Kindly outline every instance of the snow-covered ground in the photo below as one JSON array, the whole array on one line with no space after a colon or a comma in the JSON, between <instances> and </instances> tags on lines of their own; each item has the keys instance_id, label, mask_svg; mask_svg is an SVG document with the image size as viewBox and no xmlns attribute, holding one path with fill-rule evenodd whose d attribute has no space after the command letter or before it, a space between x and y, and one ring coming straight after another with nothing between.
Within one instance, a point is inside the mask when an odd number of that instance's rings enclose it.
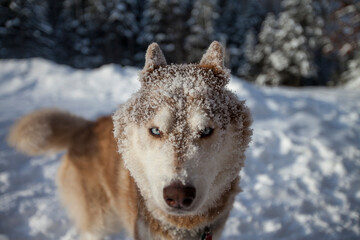
<instances>
[{"instance_id":1,"label":"snow-covered ground","mask_svg":"<svg viewBox=\"0 0 360 240\"><path fill-rule=\"evenodd\" d=\"M237 196L235 206L227 223L222 239L227 240L243 239L247 240L338 239L360 239L360 89L339 88L333 89L318 88L296 89L255 87L233 77L229 87L235 91L241 99L246 99L254 117L254 133L253 140L247 153L246 167L241 174L242 178L241 185L244 191ZM0 60L0 240L14 239L59 240L76 239L76 233L59 203L54 180L59 163L60 154L51 156L28 157L16 152L6 144L6 136L10 127L18 117L39 108L48 107L56 107L69 110L85 117L93 119L99 116L112 113L117 105L125 101L139 86L137 79L137 69L129 67L124 68L114 65L108 65L95 70L76 70L39 59L29 60ZM127 239L122 234L111 239Z\"/></svg>"}]
</instances>

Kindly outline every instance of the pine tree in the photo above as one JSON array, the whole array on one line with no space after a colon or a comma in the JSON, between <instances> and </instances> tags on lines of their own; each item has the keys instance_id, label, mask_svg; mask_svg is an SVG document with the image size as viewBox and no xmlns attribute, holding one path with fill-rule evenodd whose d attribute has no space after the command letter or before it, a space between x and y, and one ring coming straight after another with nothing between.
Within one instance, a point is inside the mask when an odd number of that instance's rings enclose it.
<instances>
[{"instance_id":1,"label":"pine tree","mask_svg":"<svg viewBox=\"0 0 360 240\"><path fill-rule=\"evenodd\" d=\"M59 21L62 24L57 28L55 30L55 36L58 41L59 45L55 51L57 52L58 60L61 63L67 64L79 68L90 67L91 55L92 55L90 50L91 46L90 36L90 32L87 26L85 15L86 1L70 0L65 0L63 3L63 9L59 17Z\"/></svg>"},{"instance_id":2,"label":"pine tree","mask_svg":"<svg viewBox=\"0 0 360 240\"><path fill-rule=\"evenodd\" d=\"M187 62L194 62L199 61L202 55L214 38L214 18L216 15L214 14L215 2L214 0L197 0L194 4L188 24L190 27L190 32L189 36L185 39L185 47L187 54Z\"/></svg>"},{"instance_id":3,"label":"pine tree","mask_svg":"<svg viewBox=\"0 0 360 240\"><path fill-rule=\"evenodd\" d=\"M47 9L47 3L40 0L3 0L0 4L0 56L5 57L31 57L38 56L42 54L49 54L45 49L54 47L53 42L49 39L52 29L46 20L45 13Z\"/></svg>"},{"instance_id":4,"label":"pine tree","mask_svg":"<svg viewBox=\"0 0 360 240\"><path fill-rule=\"evenodd\" d=\"M137 38L139 31L139 25L136 14L138 15L137 2L132 0L116 0L111 1L107 0L91 0L89 7L93 15L94 20L99 24L98 29L95 30L97 33L94 40L99 49L101 49L101 54L104 58L105 63L109 62L120 63L126 65L132 64L131 60L132 54L135 50L137 46L135 39Z\"/></svg>"},{"instance_id":5,"label":"pine tree","mask_svg":"<svg viewBox=\"0 0 360 240\"><path fill-rule=\"evenodd\" d=\"M277 19L273 14L269 14L263 24L259 37L259 42L255 48L253 53L248 54L248 59L252 66L248 74L257 84L262 84L279 85L283 84L288 85L302 85L308 82L313 78L316 79L317 73L314 61L314 52L323 46L324 40L322 30L323 20L317 16L312 6L312 0L283 0L282 5L284 9Z\"/></svg>"},{"instance_id":6,"label":"pine tree","mask_svg":"<svg viewBox=\"0 0 360 240\"><path fill-rule=\"evenodd\" d=\"M234 74L240 75L244 65L246 64L245 55L248 47L250 47L249 44L255 44L256 41L253 37L259 33L261 25L265 17L264 7L260 5L257 0L250 0L243 15L238 16L235 26L237 26L234 33L230 35L231 36L229 43L230 49L234 49L231 58L230 65Z\"/></svg>"},{"instance_id":7,"label":"pine tree","mask_svg":"<svg viewBox=\"0 0 360 240\"><path fill-rule=\"evenodd\" d=\"M191 1L185 0L149 0L145 9L142 24L142 34L139 38L139 42L143 45L144 50L151 42L155 42L159 43L165 55L169 62L179 63L180 62L184 62L186 55L184 49L184 40L188 33L188 29L186 22L189 17L189 10Z\"/></svg>"},{"instance_id":8,"label":"pine tree","mask_svg":"<svg viewBox=\"0 0 360 240\"><path fill-rule=\"evenodd\" d=\"M239 26L239 20L244 14L244 9L243 4L239 4L239 0L227 0L223 1L219 1L218 9L217 10L220 17L217 18L215 22L216 38L224 44L226 48L226 59L225 57L226 64L231 70L233 74L237 72L238 67L240 66L239 59L242 54L241 47L243 43L242 41L243 35L243 26Z\"/></svg>"},{"instance_id":9,"label":"pine tree","mask_svg":"<svg viewBox=\"0 0 360 240\"><path fill-rule=\"evenodd\" d=\"M241 75L244 68L245 60L245 44L247 32L251 31L252 33L257 35L260 29L261 24L265 17L264 7L256 0L242 1L240 5L238 0L229 0L220 2L219 8L220 16L216 22L216 36L223 40L225 42L228 56L228 62L227 64L235 75Z\"/></svg>"},{"instance_id":10,"label":"pine tree","mask_svg":"<svg viewBox=\"0 0 360 240\"><path fill-rule=\"evenodd\" d=\"M342 84L347 78L348 73L351 68L350 65L354 65L354 59L356 59L358 54L360 34L360 2L357 0L316 0L316 7L326 21L325 22L325 34L329 37L329 42L324 49L325 51L318 54L317 59L323 67L318 70L320 70L319 74L320 79L325 79L328 84L330 79L330 85L335 85ZM351 59L351 64L347 63Z\"/></svg>"},{"instance_id":11,"label":"pine tree","mask_svg":"<svg viewBox=\"0 0 360 240\"><path fill-rule=\"evenodd\" d=\"M61 48L67 50L59 52L59 56L66 62L73 66L82 68L87 67L95 67L109 62L130 65L134 64L133 56L137 48L137 44L136 39L139 33L139 12L141 8L137 0L75 0L66 0L64 3L64 8L60 16L60 20L62 23L61 27L57 29L57 34Z\"/></svg>"},{"instance_id":12,"label":"pine tree","mask_svg":"<svg viewBox=\"0 0 360 240\"><path fill-rule=\"evenodd\" d=\"M236 36L234 39L233 36L238 34L238 30L239 26L236 24L234 24L237 20L239 16L243 14L244 8L242 4L241 3L240 5L238 0L224 0L222 1L218 1L217 9L216 9L219 15L215 22L215 29L218 37L225 40L227 45L233 38L236 43Z\"/></svg>"},{"instance_id":13,"label":"pine tree","mask_svg":"<svg viewBox=\"0 0 360 240\"><path fill-rule=\"evenodd\" d=\"M244 43L242 48L243 50L243 58L244 58L241 65L237 68L237 72L236 72L238 76L246 78L247 74L249 74L251 69L251 64L248 60L247 62L246 59L251 59L254 52L255 47L257 42L256 38L256 34L254 29L250 29L246 34Z\"/></svg>"},{"instance_id":14,"label":"pine tree","mask_svg":"<svg viewBox=\"0 0 360 240\"><path fill-rule=\"evenodd\" d=\"M341 79L337 82L335 83L337 84L341 83L342 84L353 81L358 80L360 77L360 50L357 50L355 53L353 58L347 62L347 70L343 72L340 78L338 79Z\"/></svg>"}]
</instances>

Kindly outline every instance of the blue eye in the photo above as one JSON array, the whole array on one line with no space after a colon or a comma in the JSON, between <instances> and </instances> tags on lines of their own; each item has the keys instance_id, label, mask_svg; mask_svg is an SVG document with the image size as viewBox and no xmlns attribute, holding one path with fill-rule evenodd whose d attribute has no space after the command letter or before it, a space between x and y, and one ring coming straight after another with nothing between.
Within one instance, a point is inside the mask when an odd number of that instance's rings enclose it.
<instances>
[{"instance_id":1,"label":"blue eye","mask_svg":"<svg viewBox=\"0 0 360 240\"><path fill-rule=\"evenodd\" d=\"M204 129L200 131L200 138L204 138L209 136L212 135L214 129L209 127L208 127L204 128Z\"/></svg>"},{"instance_id":2,"label":"blue eye","mask_svg":"<svg viewBox=\"0 0 360 240\"><path fill-rule=\"evenodd\" d=\"M149 130L151 134L152 135L156 137L160 137L161 136L161 132L160 132L159 128L155 127L151 128Z\"/></svg>"}]
</instances>

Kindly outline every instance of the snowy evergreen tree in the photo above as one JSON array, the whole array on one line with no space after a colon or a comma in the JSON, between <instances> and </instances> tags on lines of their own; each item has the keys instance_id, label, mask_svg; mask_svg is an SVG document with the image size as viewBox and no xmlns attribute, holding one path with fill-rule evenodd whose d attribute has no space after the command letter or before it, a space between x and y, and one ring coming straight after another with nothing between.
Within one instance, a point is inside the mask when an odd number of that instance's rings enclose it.
<instances>
[{"instance_id":1,"label":"snowy evergreen tree","mask_svg":"<svg viewBox=\"0 0 360 240\"><path fill-rule=\"evenodd\" d=\"M80 68L95 67L111 62L126 65L143 66L143 56L149 43L159 42L169 62L197 62L212 40L217 39L226 47L226 64L231 69L233 74L247 78L260 84L324 85L331 79L335 85L338 79L343 79L346 74L340 75L348 66L347 61L353 57L358 46L359 32L359 4L357 0L290 0L274 1L240 0L194 0L37 0L1 0L0 5L0 58L27 57L41 56L65 64ZM265 22L266 10L278 15L268 15ZM330 38L329 42L325 43L324 33ZM280 12L280 1L283 8ZM322 19L326 20L325 26Z\"/></svg>"},{"instance_id":2,"label":"snowy evergreen tree","mask_svg":"<svg viewBox=\"0 0 360 240\"><path fill-rule=\"evenodd\" d=\"M252 58L252 54L256 45L257 42L255 30L254 29L250 29L246 34L244 43L242 48L243 50L243 57L244 59L242 63L238 68L236 74L239 76L246 78L246 76L250 71L251 67L251 63L248 61L246 61L246 59L250 59Z\"/></svg>"},{"instance_id":3,"label":"snowy evergreen tree","mask_svg":"<svg viewBox=\"0 0 360 240\"><path fill-rule=\"evenodd\" d=\"M238 26L235 32L228 36L235 36L230 38L229 44L229 49L231 56L230 62L230 66L232 70L235 75L240 75L243 67L246 63L245 56L247 49L251 45L255 44L256 40L253 35L258 35L263 21L266 15L264 10L257 0L250 0L247 6L245 13L237 18L235 26Z\"/></svg>"},{"instance_id":4,"label":"snowy evergreen tree","mask_svg":"<svg viewBox=\"0 0 360 240\"><path fill-rule=\"evenodd\" d=\"M226 42L227 42L232 38L228 38L233 34L237 34L237 29L238 25L234 24L237 18L242 14L243 14L244 8L242 4L241 3L240 5L238 0L225 0L221 1L218 1L217 10L219 17L216 19L215 24L215 28L217 35L223 35L219 37L221 38L225 38Z\"/></svg>"},{"instance_id":5,"label":"snowy evergreen tree","mask_svg":"<svg viewBox=\"0 0 360 240\"><path fill-rule=\"evenodd\" d=\"M111 62L129 65L133 63L132 59L137 47L136 39L139 32L139 19L137 15L140 15L138 1L134 0L89 0L85 1L71 0L64 1L64 8L60 18L62 24L61 28L57 29L58 37L60 40L62 48L67 50L62 53L65 62L69 62L76 67L92 67Z\"/></svg>"},{"instance_id":6,"label":"snowy evergreen tree","mask_svg":"<svg viewBox=\"0 0 360 240\"><path fill-rule=\"evenodd\" d=\"M86 10L87 2L83 1L73 0L65 0L63 3L63 10L59 17L59 21L62 23L60 27L56 29L56 35L59 42L59 46L57 50L60 61L61 62L69 64L75 67L82 68L88 66L94 66L94 61L92 57L96 56L95 51L93 48L91 32L91 29L89 29L89 16L86 15Z\"/></svg>"},{"instance_id":7,"label":"snowy evergreen tree","mask_svg":"<svg viewBox=\"0 0 360 240\"><path fill-rule=\"evenodd\" d=\"M281 84L298 86L303 84L310 79L318 77L314 61L314 51L322 47L324 43L323 33L322 32L323 20L317 16L312 6L312 0L283 0L282 5L284 9L277 19L273 14L269 14L263 24L259 37L259 42L252 53L248 55L248 59L252 66L247 75L258 84L281 85Z\"/></svg>"},{"instance_id":8,"label":"snowy evergreen tree","mask_svg":"<svg viewBox=\"0 0 360 240\"><path fill-rule=\"evenodd\" d=\"M341 77L339 82L343 84L348 82L355 81L355 80L359 81L360 77L360 50L357 50L354 55L354 58L353 58L347 62L347 70L342 73ZM360 46L360 43L359 44Z\"/></svg>"},{"instance_id":9,"label":"snowy evergreen tree","mask_svg":"<svg viewBox=\"0 0 360 240\"><path fill-rule=\"evenodd\" d=\"M189 10L191 7L191 1L185 0L149 0L145 9L142 24L142 31L139 40L143 47L144 52L150 42L155 42L159 43L168 61L177 63L185 61L184 42L185 37L188 35L188 29L186 22L189 17Z\"/></svg>"},{"instance_id":10,"label":"snowy evergreen tree","mask_svg":"<svg viewBox=\"0 0 360 240\"><path fill-rule=\"evenodd\" d=\"M52 29L46 21L47 2L40 0L4 0L0 2L0 56L5 57L32 57L44 54L49 58L49 52L45 51L54 47L53 43L48 36L52 33Z\"/></svg>"},{"instance_id":11,"label":"snowy evergreen tree","mask_svg":"<svg viewBox=\"0 0 360 240\"><path fill-rule=\"evenodd\" d=\"M101 55L105 58L105 62L113 62L128 65L132 64L132 55L136 50L137 45L135 40L139 32L139 24L137 20L138 6L134 0L116 0L111 1L105 0L92 0L89 7L95 17L94 19L99 25L95 41L96 44L102 51Z\"/></svg>"},{"instance_id":12,"label":"snowy evergreen tree","mask_svg":"<svg viewBox=\"0 0 360 240\"><path fill-rule=\"evenodd\" d=\"M329 42L325 48L325 54L318 54L318 59L323 61L319 63L323 65L321 69L319 76L331 80L330 84L333 85L343 84L343 83L347 77L345 77L349 71L350 67L348 61L352 62L350 65L354 65L353 61L358 54L360 34L360 2L357 0L317 0L315 5L320 13L324 16L325 22L325 33L329 38Z\"/></svg>"},{"instance_id":13,"label":"snowy evergreen tree","mask_svg":"<svg viewBox=\"0 0 360 240\"><path fill-rule=\"evenodd\" d=\"M243 1L240 5L238 0L228 0L226 1L221 1L219 7L220 16L216 23L217 38L221 39L225 39L228 58L228 62L227 64L235 75L240 75L245 63L245 43L247 32L250 31L254 34L258 34L262 22L265 17L265 12L264 7L256 0Z\"/></svg>"},{"instance_id":14,"label":"snowy evergreen tree","mask_svg":"<svg viewBox=\"0 0 360 240\"><path fill-rule=\"evenodd\" d=\"M209 44L213 41L215 36L214 27L214 21L216 17L214 9L215 7L215 0L195 0L194 6L192 10L190 19L188 20L188 24L190 28L190 32L189 36L185 39L185 47L187 54L187 62L198 62L206 49L208 48Z\"/></svg>"},{"instance_id":15,"label":"snowy evergreen tree","mask_svg":"<svg viewBox=\"0 0 360 240\"><path fill-rule=\"evenodd\" d=\"M236 72L239 65L239 56L241 55L242 37L243 31L242 33L243 27L238 25L238 19L241 18L244 13L244 8L242 4L239 4L239 0L225 0L223 1L219 1L217 10L219 15L215 22L216 37L226 48L226 56L225 61L227 66L231 69L233 73Z\"/></svg>"}]
</instances>

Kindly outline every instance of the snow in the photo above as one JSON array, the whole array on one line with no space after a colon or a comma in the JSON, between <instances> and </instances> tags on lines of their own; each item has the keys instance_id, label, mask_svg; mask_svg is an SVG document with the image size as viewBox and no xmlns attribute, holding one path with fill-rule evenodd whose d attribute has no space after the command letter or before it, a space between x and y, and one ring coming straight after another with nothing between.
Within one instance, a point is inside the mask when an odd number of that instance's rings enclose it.
<instances>
[{"instance_id":1,"label":"snow","mask_svg":"<svg viewBox=\"0 0 360 240\"><path fill-rule=\"evenodd\" d=\"M256 87L232 77L229 86L240 99L245 99L254 116L254 136L247 153L246 167L241 172L241 185L244 191L238 195L222 237L223 240L248 239L287 239L359 239L360 235L360 96L358 88L311 88L297 89ZM27 60L0 60L0 235L0 239L58 239L67 240L76 239L77 235L64 210L59 204L54 181L61 154L48 156L28 157L16 152L7 145L5 139L10 127L18 117L39 108L48 107L55 107L71 111L86 118L94 119L99 116L112 113L118 105L130 97L141 85L137 80L139 70L131 67L120 67L116 65L107 65L95 70L76 70L40 59ZM121 233L116 239L127 239Z\"/></svg>"},{"instance_id":2,"label":"snow","mask_svg":"<svg viewBox=\"0 0 360 240\"><path fill-rule=\"evenodd\" d=\"M360 77L354 77L356 78L354 78L348 82L345 86L345 88L352 89L359 89L360 87ZM360 75L360 71L358 75L358 76Z\"/></svg>"}]
</instances>

